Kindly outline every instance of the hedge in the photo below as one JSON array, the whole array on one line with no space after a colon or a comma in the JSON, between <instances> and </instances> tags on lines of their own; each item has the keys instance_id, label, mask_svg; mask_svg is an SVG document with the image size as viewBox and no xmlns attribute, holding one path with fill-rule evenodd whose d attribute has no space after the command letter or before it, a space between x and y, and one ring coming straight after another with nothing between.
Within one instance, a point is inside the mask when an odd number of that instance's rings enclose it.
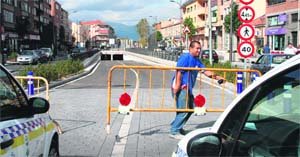
<instances>
[{"instance_id":1,"label":"hedge","mask_svg":"<svg viewBox=\"0 0 300 157\"><path fill-rule=\"evenodd\" d=\"M40 64L36 66L29 66L20 71L19 74L21 76L27 76L28 71L33 71L34 75L35 76L39 76L43 77L47 79L49 83L52 81L60 80L71 75L77 74L83 71L84 67L82 63L80 61L66 60L64 61L59 61L54 63L56 64Z\"/></svg>"}]
</instances>

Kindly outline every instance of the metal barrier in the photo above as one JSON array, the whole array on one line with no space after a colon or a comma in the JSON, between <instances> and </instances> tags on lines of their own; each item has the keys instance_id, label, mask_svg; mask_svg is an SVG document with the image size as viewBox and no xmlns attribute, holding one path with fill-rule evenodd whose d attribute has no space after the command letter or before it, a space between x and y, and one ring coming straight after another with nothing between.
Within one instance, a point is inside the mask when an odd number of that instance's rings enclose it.
<instances>
[{"instance_id":1,"label":"metal barrier","mask_svg":"<svg viewBox=\"0 0 300 157\"><path fill-rule=\"evenodd\" d=\"M129 107L128 111L137 112L194 112L194 109L190 109L186 103L186 109L177 109L175 98L172 98L171 94L171 78L174 74L174 70L181 70L190 71L194 70L201 71L205 70L217 73L224 78L232 77L235 80L231 83L237 84L237 73L243 72L247 78L244 82L245 86L249 86L251 79L251 73L255 73L261 76L260 72L256 70L244 69L226 69L204 68L188 68L172 67L150 66L134 66L118 65L111 68L108 74L108 84L107 107L107 131L109 134L110 130L111 112L118 112L120 108L120 102L124 101L125 107ZM197 81L193 91L197 90L200 94L202 89L209 97L206 106L206 112L223 112L226 107L237 94L237 88L233 89L232 96L230 99L225 99L225 90L228 90L224 84L218 85L217 81L204 76L199 71ZM126 83L134 75L127 75L129 69L134 72L136 76L136 84L134 89L129 87L131 86ZM119 95L124 95L128 97L127 92L132 92L132 98L128 101L124 100L120 100L123 98L116 99L116 95L113 95L114 99L112 101L112 90ZM141 71L145 75L149 75L148 80L142 80L143 83L147 82L147 86L140 89L136 86L139 86L140 77ZM116 78L113 78L113 72L121 70L123 73L123 79L120 75ZM214 103L216 96L219 96L221 103L215 104ZM203 81L208 82L209 87L203 85ZM154 80L163 80L159 84ZM216 88L221 88L221 91L216 91ZM140 99L147 99L142 102L140 102ZM113 84L114 79L117 84ZM112 89L112 85L117 88ZM119 83L123 81L123 85ZM199 89L195 87L199 85ZM157 96L153 95L154 92ZM130 104L128 103L132 100Z\"/></svg>"},{"instance_id":2,"label":"metal barrier","mask_svg":"<svg viewBox=\"0 0 300 157\"><path fill-rule=\"evenodd\" d=\"M33 79L33 83L36 84L36 88L34 90L36 94L41 94L39 93L43 90L45 90L45 99L49 101L50 97L49 96L49 84L47 80L48 79L46 79L42 77L38 77L34 76L36 77L20 76L15 76L15 78L19 81L21 86L25 89L26 89L27 83L23 80L27 81L31 79L32 81ZM41 82L41 80L44 84L42 86Z\"/></svg>"}]
</instances>

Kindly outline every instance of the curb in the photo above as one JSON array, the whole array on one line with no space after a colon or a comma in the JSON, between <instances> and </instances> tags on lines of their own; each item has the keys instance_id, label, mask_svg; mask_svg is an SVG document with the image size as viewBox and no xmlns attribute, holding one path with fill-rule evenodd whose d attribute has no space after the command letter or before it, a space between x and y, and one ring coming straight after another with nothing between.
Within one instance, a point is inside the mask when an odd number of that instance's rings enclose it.
<instances>
[{"instance_id":1,"label":"curb","mask_svg":"<svg viewBox=\"0 0 300 157\"><path fill-rule=\"evenodd\" d=\"M54 83L50 83L49 86L49 90L51 89L62 85L77 79L89 74L90 73L94 70L94 68L98 65L101 60L100 59L100 55L101 53L99 52L95 54L92 57L85 59L88 60L86 64L85 63L85 68L83 73L78 74L65 79L66 80L54 81L52 82ZM43 87L39 90L42 91L46 90L45 89L45 87Z\"/></svg>"}]
</instances>

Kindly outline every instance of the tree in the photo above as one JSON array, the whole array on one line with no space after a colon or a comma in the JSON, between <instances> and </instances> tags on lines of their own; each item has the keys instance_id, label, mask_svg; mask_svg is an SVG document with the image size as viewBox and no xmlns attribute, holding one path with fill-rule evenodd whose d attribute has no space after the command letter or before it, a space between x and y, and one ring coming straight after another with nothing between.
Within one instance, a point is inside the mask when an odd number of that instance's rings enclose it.
<instances>
[{"instance_id":1,"label":"tree","mask_svg":"<svg viewBox=\"0 0 300 157\"><path fill-rule=\"evenodd\" d=\"M138 23L136 27L137 27L137 31L139 35L140 44L144 47L147 46L148 41L149 29L149 24L147 20L148 19L142 18L144 19L141 19Z\"/></svg>"},{"instance_id":2,"label":"tree","mask_svg":"<svg viewBox=\"0 0 300 157\"><path fill-rule=\"evenodd\" d=\"M163 37L160 31L157 31L156 34L156 39L157 41L161 41L163 38Z\"/></svg>"},{"instance_id":3,"label":"tree","mask_svg":"<svg viewBox=\"0 0 300 157\"><path fill-rule=\"evenodd\" d=\"M229 14L225 16L224 27L225 25L225 31L226 33L230 33L230 23L231 13L232 13L232 17L233 17L232 20L233 21L232 25L232 29L233 33L237 35L237 31L239 27L241 24L241 23L237 17L238 17L238 6L234 1L232 5L233 7L232 12L229 13Z\"/></svg>"},{"instance_id":4,"label":"tree","mask_svg":"<svg viewBox=\"0 0 300 157\"><path fill-rule=\"evenodd\" d=\"M184 26L189 28L190 32L188 35L189 39L190 38L194 35L195 35L196 31L196 29L193 23L192 18L189 17L185 19L183 25L184 23Z\"/></svg>"}]
</instances>

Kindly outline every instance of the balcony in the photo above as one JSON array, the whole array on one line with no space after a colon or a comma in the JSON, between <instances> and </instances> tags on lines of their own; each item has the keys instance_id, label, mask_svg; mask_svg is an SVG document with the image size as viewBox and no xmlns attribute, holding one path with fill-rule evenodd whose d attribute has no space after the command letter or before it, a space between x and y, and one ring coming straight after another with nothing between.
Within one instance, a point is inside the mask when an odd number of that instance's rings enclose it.
<instances>
[{"instance_id":1,"label":"balcony","mask_svg":"<svg viewBox=\"0 0 300 157\"><path fill-rule=\"evenodd\" d=\"M196 15L200 16L204 16L206 14L207 10L206 8L199 8L201 9L197 9L198 14Z\"/></svg>"}]
</instances>

